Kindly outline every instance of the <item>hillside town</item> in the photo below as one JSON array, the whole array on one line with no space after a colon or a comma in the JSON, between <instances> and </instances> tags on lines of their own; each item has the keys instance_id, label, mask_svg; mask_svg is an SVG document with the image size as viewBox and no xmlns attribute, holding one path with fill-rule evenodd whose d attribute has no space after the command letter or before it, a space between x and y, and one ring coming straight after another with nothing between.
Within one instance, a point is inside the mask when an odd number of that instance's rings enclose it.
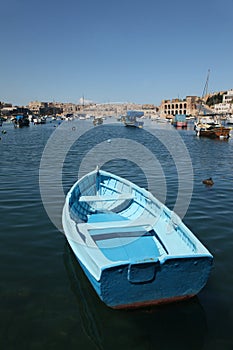
<instances>
[{"instance_id":1,"label":"hillside town","mask_svg":"<svg viewBox=\"0 0 233 350\"><path fill-rule=\"evenodd\" d=\"M139 104L126 102L124 103L96 103L86 102L84 98L80 99L80 103L60 102L50 102L34 101L30 102L25 106L16 106L11 103L0 101L0 108L1 118L9 119L19 114L27 115L44 116L48 115L53 116L61 116L72 115L75 117L87 118L91 116L94 117L104 117L113 116L118 117L125 114L127 111L132 110L143 111L145 118L149 118L153 119L158 117L166 119L171 119L178 114L195 117L198 115L208 114L224 116L233 114L233 89L225 91L222 91L210 94L203 97L193 96L187 96L183 99L177 98L173 98L169 100L163 99L159 106L152 104Z\"/></svg>"}]
</instances>

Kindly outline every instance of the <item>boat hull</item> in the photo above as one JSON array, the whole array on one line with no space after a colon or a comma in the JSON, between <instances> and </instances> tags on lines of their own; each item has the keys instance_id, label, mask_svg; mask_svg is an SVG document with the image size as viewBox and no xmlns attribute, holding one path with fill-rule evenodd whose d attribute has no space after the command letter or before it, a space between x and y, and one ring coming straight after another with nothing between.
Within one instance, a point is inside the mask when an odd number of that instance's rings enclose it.
<instances>
[{"instance_id":1,"label":"boat hull","mask_svg":"<svg viewBox=\"0 0 233 350\"><path fill-rule=\"evenodd\" d=\"M175 121L173 125L176 127L181 128L186 128L187 126L187 122L181 122L177 121L176 123Z\"/></svg>"},{"instance_id":2,"label":"boat hull","mask_svg":"<svg viewBox=\"0 0 233 350\"><path fill-rule=\"evenodd\" d=\"M223 126L219 127L207 128L196 128L196 132L197 136L206 137L213 139L228 139L230 136L230 128L227 128Z\"/></svg>"},{"instance_id":3,"label":"boat hull","mask_svg":"<svg viewBox=\"0 0 233 350\"><path fill-rule=\"evenodd\" d=\"M228 139L230 135L230 129L222 127L218 128L214 129L216 130L200 130L200 136L202 136L212 138L223 138Z\"/></svg>"},{"instance_id":4,"label":"boat hull","mask_svg":"<svg viewBox=\"0 0 233 350\"><path fill-rule=\"evenodd\" d=\"M129 264L110 267L103 270L99 281L97 281L82 262L76 257L85 274L95 290L100 299L108 306L115 309L128 309L141 308L154 305L167 304L185 300L193 297L198 294L205 285L212 268L213 260L211 257L190 258L191 257L183 258L169 259L161 264L159 263L148 266L142 264L134 269L134 280L130 280L130 271L133 267ZM145 275L148 279L148 274L152 277L147 281Z\"/></svg>"},{"instance_id":5,"label":"boat hull","mask_svg":"<svg viewBox=\"0 0 233 350\"><path fill-rule=\"evenodd\" d=\"M181 128L186 128L187 126L186 115L182 114L177 114L174 119L173 125L176 127Z\"/></svg>"},{"instance_id":6,"label":"boat hull","mask_svg":"<svg viewBox=\"0 0 233 350\"><path fill-rule=\"evenodd\" d=\"M140 121L135 121L133 122L129 121L125 121L125 123L124 123L126 127L132 127L139 128L143 128L144 123Z\"/></svg>"}]
</instances>

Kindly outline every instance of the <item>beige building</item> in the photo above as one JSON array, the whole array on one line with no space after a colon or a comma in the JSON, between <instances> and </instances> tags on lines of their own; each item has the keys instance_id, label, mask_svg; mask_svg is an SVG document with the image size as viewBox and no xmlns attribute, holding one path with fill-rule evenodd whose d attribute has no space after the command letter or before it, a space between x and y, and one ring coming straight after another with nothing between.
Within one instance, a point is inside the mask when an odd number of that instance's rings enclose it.
<instances>
[{"instance_id":1,"label":"beige building","mask_svg":"<svg viewBox=\"0 0 233 350\"><path fill-rule=\"evenodd\" d=\"M64 114L72 113L76 113L81 110L81 106L76 104L70 103L51 102L43 102L37 101L33 101L28 104L28 108L34 113L39 113L40 109L43 108L56 108L61 110Z\"/></svg>"},{"instance_id":2,"label":"beige building","mask_svg":"<svg viewBox=\"0 0 233 350\"><path fill-rule=\"evenodd\" d=\"M224 114L233 113L233 89L229 90L225 93L223 95L223 99L222 103L219 103L214 105L214 109L215 113L222 114Z\"/></svg>"},{"instance_id":3,"label":"beige building","mask_svg":"<svg viewBox=\"0 0 233 350\"><path fill-rule=\"evenodd\" d=\"M40 109L40 108L44 107L43 102L37 101L31 101L33 102L29 102L28 107L32 112L33 113L38 113Z\"/></svg>"},{"instance_id":4,"label":"beige building","mask_svg":"<svg viewBox=\"0 0 233 350\"><path fill-rule=\"evenodd\" d=\"M182 100L177 98L176 99L168 100L163 100L159 108L159 110L160 114L168 118L171 117L175 116L177 114L195 115L197 110L196 109L196 104L198 97L196 96L187 96L186 98Z\"/></svg>"}]
</instances>

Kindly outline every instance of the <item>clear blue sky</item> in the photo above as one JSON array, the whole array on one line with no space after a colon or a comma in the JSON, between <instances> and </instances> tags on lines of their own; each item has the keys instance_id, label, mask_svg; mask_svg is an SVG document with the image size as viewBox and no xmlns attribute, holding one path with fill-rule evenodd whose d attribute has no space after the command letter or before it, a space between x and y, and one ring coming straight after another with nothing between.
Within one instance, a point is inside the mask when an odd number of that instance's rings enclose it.
<instances>
[{"instance_id":1,"label":"clear blue sky","mask_svg":"<svg viewBox=\"0 0 233 350\"><path fill-rule=\"evenodd\" d=\"M188 95L202 95L208 70L210 69L209 91L227 90L233 88L233 46L232 42L233 30L233 0L199 0L195 1L173 0L116 0L6 0L2 0L0 27L1 39L0 70L0 101L21 105L25 105L34 100L69 102L78 103L83 94L85 98L97 102L122 101L160 104L161 100L177 97L184 98Z\"/></svg>"}]
</instances>

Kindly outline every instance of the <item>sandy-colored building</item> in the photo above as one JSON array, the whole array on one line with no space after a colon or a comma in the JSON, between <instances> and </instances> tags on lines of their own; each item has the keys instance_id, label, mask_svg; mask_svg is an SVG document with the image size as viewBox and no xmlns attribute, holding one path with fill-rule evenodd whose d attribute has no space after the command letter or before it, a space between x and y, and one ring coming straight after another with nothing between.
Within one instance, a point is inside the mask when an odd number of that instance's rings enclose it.
<instances>
[{"instance_id":1,"label":"sandy-colored building","mask_svg":"<svg viewBox=\"0 0 233 350\"><path fill-rule=\"evenodd\" d=\"M171 117L175 116L177 114L195 115L196 113L196 104L198 97L196 96L187 96L186 98L182 100L178 98L170 100L163 100L159 108L159 110L160 114L168 118Z\"/></svg>"}]
</instances>

